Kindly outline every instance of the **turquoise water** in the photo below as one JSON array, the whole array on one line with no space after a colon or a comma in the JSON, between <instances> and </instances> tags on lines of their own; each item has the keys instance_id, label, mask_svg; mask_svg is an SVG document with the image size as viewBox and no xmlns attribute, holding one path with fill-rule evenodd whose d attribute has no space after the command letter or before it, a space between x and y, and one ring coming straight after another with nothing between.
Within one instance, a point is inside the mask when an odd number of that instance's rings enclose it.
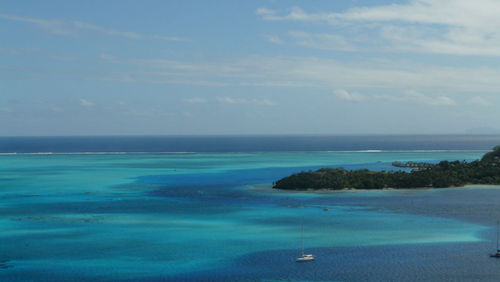
<instances>
[{"instance_id":1,"label":"turquoise water","mask_svg":"<svg viewBox=\"0 0 500 282\"><path fill-rule=\"evenodd\" d=\"M410 280L425 269L439 266L444 267L433 276L421 276L434 281L453 274L457 280L468 276L466 270L474 265L475 259L456 258L456 265L442 259L443 254L455 255L457 248L483 258L490 251L497 206L493 199L500 196L500 190L493 186L436 190L347 191L310 193L277 191L269 188L272 182L291 173L327 166L342 166L349 169L366 168L377 170L393 169L390 164L394 160L406 161L473 160L483 155L481 151L431 151L425 152L302 152L151 154L69 154L47 155L2 155L0 175L0 281L29 280L107 280L111 281L128 280L233 280L237 279L342 280ZM300 251L300 231L303 224L305 231L305 247L319 257L311 264L297 265L294 260ZM493 278L500 273L490 260L475 262L482 265L481 271L471 272L481 279ZM418 255L409 264L407 255L410 251ZM399 266L390 274L383 272L385 268ZM448 268L462 268L454 274ZM370 252L370 257L363 257L363 252Z\"/></svg>"}]
</instances>

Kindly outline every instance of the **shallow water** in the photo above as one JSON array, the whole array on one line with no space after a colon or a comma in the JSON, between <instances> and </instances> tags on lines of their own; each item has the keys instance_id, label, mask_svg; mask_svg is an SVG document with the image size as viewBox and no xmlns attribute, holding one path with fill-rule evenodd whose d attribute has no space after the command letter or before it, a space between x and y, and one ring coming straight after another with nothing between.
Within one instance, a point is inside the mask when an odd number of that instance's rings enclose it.
<instances>
[{"instance_id":1,"label":"shallow water","mask_svg":"<svg viewBox=\"0 0 500 282\"><path fill-rule=\"evenodd\" d=\"M493 250L494 224L500 213L495 199L500 196L500 190L493 186L478 186L465 188L432 190L341 191L312 193L280 191L269 189L272 182L291 173L328 166L355 169L389 170L393 160L409 161L470 160L479 158L484 152L474 151L428 152L291 152L247 153L147 154L123 154L2 155L0 175L0 281L27 280L47 281L88 280L193 280L279 279L298 280L413 280L417 277L423 280L492 280L500 274L500 261L490 259L486 254ZM298 264L293 261L300 251L300 231L304 224L305 248L319 257L314 263Z\"/></svg>"}]
</instances>

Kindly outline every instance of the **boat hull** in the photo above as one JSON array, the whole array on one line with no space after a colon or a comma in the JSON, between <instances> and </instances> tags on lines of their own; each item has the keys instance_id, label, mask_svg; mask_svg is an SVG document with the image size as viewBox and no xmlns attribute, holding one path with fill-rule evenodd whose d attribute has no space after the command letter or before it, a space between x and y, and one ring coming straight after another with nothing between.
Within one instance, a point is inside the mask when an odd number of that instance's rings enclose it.
<instances>
[{"instance_id":1,"label":"boat hull","mask_svg":"<svg viewBox=\"0 0 500 282\"><path fill-rule=\"evenodd\" d=\"M297 262L301 262L312 261L316 258L312 255L304 255L296 259Z\"/></svg>"}]
</instances>

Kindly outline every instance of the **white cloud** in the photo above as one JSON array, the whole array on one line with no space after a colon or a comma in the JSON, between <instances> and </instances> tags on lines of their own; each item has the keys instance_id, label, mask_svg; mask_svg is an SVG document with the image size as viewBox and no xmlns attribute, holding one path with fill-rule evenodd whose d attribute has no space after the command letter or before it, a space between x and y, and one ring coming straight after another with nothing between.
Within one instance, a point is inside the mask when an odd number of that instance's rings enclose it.
<instances>
[{"instance_id":1,"label":"white cloud","mask_svg":"<svg viewBox=\"0 0 500 282\"><path fill-rule=\"evenodd\" d=\"M314 34L298 31L290 31L289 34L292 38L296 39L297 43L302 46L316 49L335 50L353 51L358 49L344 37L339 35L333 34Z\"/></svg>"},{"instance_id":2,"label":"white cloud","mask_svg":"<svg viewBox=\"0 0 500 282\"><path fill-rule=\"evenodd\" d=\"M350 93L345 90L341 89L342 90L338 90L334 91L334 94L340 99L345 101L358 102L362 102L366 100L367 100L366 97L357 93Z\"/></svg>"},{"instance_id":3,"label":"white cloud","mask_svg":"<svg viewBox=\"0 0 500 282\"><path fill-rule=\"evenodd\" d=\"M260 16L265 20L276 21L290 20L291 21L316 21L327 20L330 15L322 13L320 14L308 14L303 10L297 7L292 7L287 15L282 16L278 16L275 10L273 10L266 8L258 8L255 13Z\"/></svg>"},{"instance_id":4,"label":"white cloud","mask_svg":"<svg viewBox=\"0 0 500 282\"><path fill-rule=\"evenodd\" d=\"M263 20L274 21L300 21L329 24L339 32L334 35L339 37L341 32L350 36L340 38L361 49L371 50L375 47L380 50L392 51L396 50L412 52L465 55L500 56L500 18L498 14L500 7L500 1L494 0L456 0L452 1L440 0L414 0L403 4L395 4L353 8L342 12L329 12L309 13L298 7L293 7L287 13L279 15L277 11L264 8L257 9L257 13ZM336 49L335 44L331 44L325 49ZM309 47L314 47L318 44L313 44ZM366 32L371 35L366 37Z\"/></svg>"},{"instance_id":5,"label":"white cloud","mask_svg":"<svg viewBox=\"0 0 500 282\"><path fill-rule=\"evenodd\" d=\"M275 11L265 8L259 8L256 10L256 14L261 16L265 19L269 19L269 17L271 17L275 16Z\"/></svg>"},{"instance_id":6,"label":"white cloud","mask_svg":"<svg viewBox=\"0 0 500 282\"><path fill-rule=\"evenodd\" d=\"M125 37L131 39L141 39L142 37L143 36L134 32L119 31L94 25L92 24L80 21L70 21L69 23L74 26L76 30L93 30L107 35Z\"/></svg>"},{"instance_id":7,"label":"white cloud","mask_svg":"<svg viewBox=\"0 0 500 282\"><path fill-rule=\"evenodd\" d=\"M396 95L364 95L356 93L350 93L345 90L337 90L333 93L341 100L352 102L366 102L381 101L401 103L417 104L421 104L435 106L451 106L456 105L455 101L449 97L441 95L434 97L425 95L416 91L412 90L407 91L403 94L398 96Z\"/></svg>"},{"instance_id":8,"label":"white cloud","mask_svg":"<svg viewBox=\"0 0 500 282\"><path fill-rule=\"evenodd\" d=\"M216 99L219 103L230 104L250 104L259 105L272 106L276 105L276 103L267 99L250 99L252 100L242 98L222 97L217 97Z\"/></svg>"},{"instance_id":9,"label":"white cloud","mask_svg":"<svg viewBox=\"0 0 500 282\"><path fill-rule=\"evenodd\" d=\"M253 99L254 103L262 105L270 106L274 106L278 104L270 100L266 99L261 99L263 100L254 100Z\"/></svg>"},{"instance_id":10,"label":"white cloud","mask_svg":"<svg viewBox=\"0 0 500 282\"><path fill-rule=\"evenodd\" d=\"M192 98L188 98L184 99L181 100L186 103L197 104L206 103L207 101L207 100L202 98L196 97Z\"/></svg>"},{"instance_id":11,"label":"white cloud","mask_svg":"<svg viewBox=\"0 0 500 282\"><path fill-rule=\"evenodd\" d=\"M179 41L188 42L192 41L192 40L188 38L179 37L167 36L157 35L153 35L149 38L156 39L171 41Z\"/></svg>"},{"instance_id":12,"label":"white cloud","mask_svg":"<svg viewBox=\"0 0 500 282\"><path fill-rule=\"evenodd\" d=\"M94 103L89 101L85 99L80 99L79 102L80 100L80 105L84 107L92 107L96 105Z\"/></svg>"},{"instance_id":13,"label":"white cloud","mask_svg":"<svg viewBox=\"0 0 500 282\"><path fill-rule=\"evenodd\" d=\"M153 68L168 69L172 69L177 71L186 72L218 72L231 73L240 72L244 70L235 65L220 63L192 63L173 60L165 59L143 59L139 58L131 59L121 59L117 58L112 55L108 54L101 54L100 57L104 60L115 63L120 64L124 64L140 66L144 66Z\"/></svg>"},{"instance_id":14,"label":"white cloud","mask_svg":"<svg viewBox=\"0 0 500 282\"><path fill-rule=\"evenodd\" d=\"M482 97L478 96L474 96L476 97L473 97L466 102L469 104L484 106L490 106L492 105L491 102Z\"/></svg>"},{"instance_id":15,"label":"white cloud","mask_svg":"<svg viewBox=\"0 0 500 282\"><path fill-rule=\"evenodd\" d=\"M423 104L435 106L451 106L456 105L455 101L449 97L443 95L435 96L437 97L428 96L413 90L410 90L405 92L402 96L397 96L379 95L374 96L374 100L383 100L395 102L417 104Z\"/></svg>"},{"instance_id":16,"label":"white cloud","mask_svg":"<svg viewBox=\"0 0 500 282\"><path fill-rule=\"evenodd\" d=\"M74 26L69 22L64 20L54 19L43 19L24 17L18 16L16 15L0 14L0 18L8 20L18 21L23 22L34 24L43 29L52 33L60 35L67 35L72 34L76 31Z\"/></svg>"},{"instance_id":17,"label":"white cloud","mask_svg":"<svg viewBox=\"0 0 500 282\"><path fill-rule=\"evenodd\" d=\"M282 44L284 43L282 39L278 36L274 35L265 35L266 39L270 42L276 44Z\"/></svg>"},{"instance_id":18,"label":"white cloud","mask_svg":"<svg viewBox=\"0 0 500 282\"><path fill-rule=\"evenodd\" d=\"M221 103L232 104L248 104L248 100L241 98L222 97L216 97L217 101Z\"/></svg>"},{"instance_id":19,"label":"white cloud","mask_svg":"<svg viewBox=\"0 0 500 282\"><path fill-rule=\"evenodd\" d=\"M174 41L189 41L189 39L178 37L171 37L159 35L146 35L133 32L116 30L99 26L82 21L58 19L45 19L25 17L15 15L3 14L0 13L0 18L7 20L9 20L34 24L40 28L45 30L48 32L59 35L68 35L75 36L82 31L93 31L110 36L114 36L123 37L131 39L154 39Z\"/></svg>"},{"instance_id":20,"label":"white cloud","mask_svg":"<svg viewBox=\"0 0 500 282\"><path fill-rule=\"evenodd\" d=\"M107 81L135 83L198 85L214 87L283 87L292 88L303 87L329 89L351 89L362 92L369 90L383 91L388 94L403 93L408 89L413 89L422 93L437 93L453 99L454 95L493 95L500 92L500 67L492 65L487 67L466 66L462 67L450 67L419 63L404 60L384 59L367 59L363 61L345 61L314 57L276 57L254 56L231 60L211 61L194 61L186 62L177 60L132 58L121 59L110 55L103 55L103 59L110 63L122 65L121 71L103 72L74 71L61 74L64 70L0 67L12 79L19 77L23 79L63 79Z\"/></svg>"}]
</instances>

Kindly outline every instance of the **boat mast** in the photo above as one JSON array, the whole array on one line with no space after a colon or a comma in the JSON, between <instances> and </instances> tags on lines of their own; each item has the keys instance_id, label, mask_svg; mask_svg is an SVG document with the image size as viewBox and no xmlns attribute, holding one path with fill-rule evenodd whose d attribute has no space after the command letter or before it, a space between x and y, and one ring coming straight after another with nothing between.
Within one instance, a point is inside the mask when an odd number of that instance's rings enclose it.
<instances>
[{"instance_id":1,"label":"boat mast","mask_svg":"<svg viewBox=\"0 0 500 282\"><path fill-rule=\"evenodd\" d=\"M497 221L497 237L496 243L497 253L499 249L499 233L500 225L500 221Z\"/></svg>"},{"instance_id":2,"label":"boat mast","mask_svg":"<svg viewBox=\"0 0 500 282\"><path fill-rule=\"evenodd\" d=\"M301 237L302 241L301 239L302 243L302 256L304 256L304 227L302 223ZM497 237L497 250L498 248L498 235Z\"/></svg>"}]
</instances>

